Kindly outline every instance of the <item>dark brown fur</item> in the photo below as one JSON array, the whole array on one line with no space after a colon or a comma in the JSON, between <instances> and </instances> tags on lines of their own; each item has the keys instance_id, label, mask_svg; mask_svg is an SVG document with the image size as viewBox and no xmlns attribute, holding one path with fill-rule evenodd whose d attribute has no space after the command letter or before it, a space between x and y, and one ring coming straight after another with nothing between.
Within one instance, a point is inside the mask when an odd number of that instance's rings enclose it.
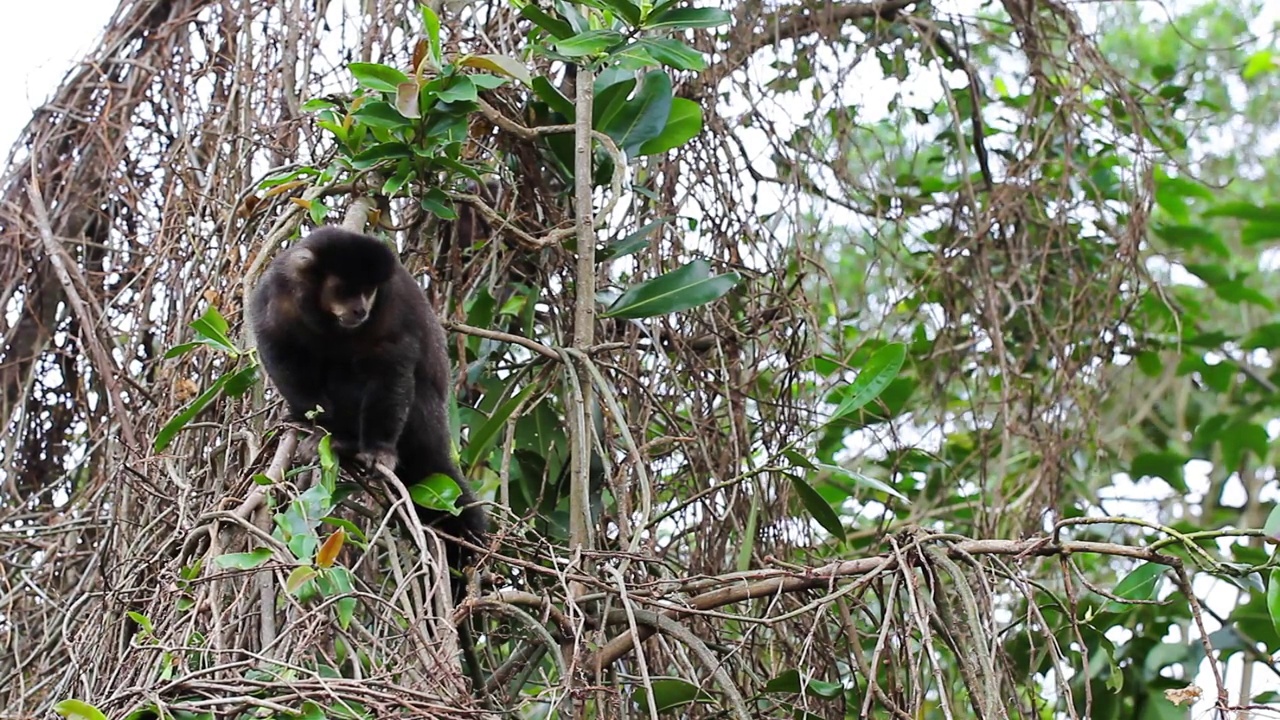
<instances>
[{"instance_id":1,"label":"dark brown fur","mask_svg":"<svg viewBox=\"0 0 1280 720\"><path fill-rule=\"evenodd\" d=\"M389 247L374 238L332 227L320 228L275 258L252 293L250 318L263 367L287 402L292 419L306 423L306 412L322 407L315 421L332 435L331 445L341 457L367 464L382 462L410 486L437 472L448 475L463 489L458 506L467 506L459 517L418 507L420 518L450 534L483 543L487 530L487 516L453 460L446 408L450 371L443 330L420 288ZM463 567L471 555L450 542L448 559L455 568Z\"/></svg>"}]
</instances>

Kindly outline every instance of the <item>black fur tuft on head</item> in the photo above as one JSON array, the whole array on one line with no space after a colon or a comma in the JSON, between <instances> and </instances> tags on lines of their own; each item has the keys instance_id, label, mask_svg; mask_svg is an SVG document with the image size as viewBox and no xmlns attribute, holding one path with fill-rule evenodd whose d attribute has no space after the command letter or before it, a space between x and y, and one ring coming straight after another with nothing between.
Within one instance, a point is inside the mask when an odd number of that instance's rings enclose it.
<instances>
[{"instance_id":1,"label":"black fur tuft on head","mask_svg":"<svg viewBox=\"0 0 1280 720\"><path fill-rule=\"evenodd\" d=\"M365 235L348 231L337 227L328 226L317 229L305 238L301 244L313 253L312 267L324 274L334 275L353 287L370 288L382 285L392 278L398 263L395 253L386 243Z\"/></svg>"}]
</instances>

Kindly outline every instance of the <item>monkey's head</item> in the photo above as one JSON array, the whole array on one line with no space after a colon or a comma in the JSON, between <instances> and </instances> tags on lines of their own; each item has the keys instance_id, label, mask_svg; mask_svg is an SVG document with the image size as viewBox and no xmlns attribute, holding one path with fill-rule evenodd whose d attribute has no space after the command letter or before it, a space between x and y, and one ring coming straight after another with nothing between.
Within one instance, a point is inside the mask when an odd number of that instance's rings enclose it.
<instances>
[{"instance_id":1,"label":"monkey's head","mask_svg":"<svg viewBox=\"0 0 1280 720\"><path fill-rule=\"evenodd\" d=\"M377 295L377 287L353 287L338 276L328 275L321 280L318 293L317 304L320 311L333 317L341 328L352 329L358 327L366 321L372 311Z\"/></svg>"},{"instance_id":2,"label":"monkey's head","mask_svg":"<svg viewBox=\"0 0 1280 720\"><path fill-rule=\"evenodd\" d=\"M298 288L307 294L320 321L327 325L335 325L346 330L353 330L364 324L373 313L379 289L393 277L398 261L390 247L377 239L333 227L324 227L313 232L290 251L288 271L298 282Z\"/></svg>"}]
</instances>

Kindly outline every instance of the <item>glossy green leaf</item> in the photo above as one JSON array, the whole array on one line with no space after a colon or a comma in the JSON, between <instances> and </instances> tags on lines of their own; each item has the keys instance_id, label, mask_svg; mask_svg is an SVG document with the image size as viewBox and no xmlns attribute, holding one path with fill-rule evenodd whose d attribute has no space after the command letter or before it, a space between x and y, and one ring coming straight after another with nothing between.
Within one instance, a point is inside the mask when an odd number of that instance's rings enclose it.
<instances>
[{"instance_id":1,"label":"glossy green leaf","mask_svg":"<svg viewBox=\"0 0 1280 720\"><path fill-rule=\"evenodd\" d=\"M661 135L671 114L673 102L671 79L664 71L656 70L646 74L635 97L626 103L610 123L599 128L610 136L624 153L632 157L644 143Z\"/></svg>"},{"instance_id":2,"label":"glossy green leaf","mask_svg":"<svg viewBox=\"0 0 1280 720\"><path fill-rule=\"evenodd\" d=\"M1114 595L1123 599L1149 601L1155 599L1160 580L1167 568L1163 565L1155 563L1144 562L1119 582L1113 591ZM1128 606L1110 599L1101 612L1124 612Z\"/></svg>"},{"instance_id":3,"label":"glossy green leaf","mask_svg":"<svg viewBox=\"0 0 1280 720\"><path fill-rule=\"evenodd\" d=\"M57 713L68 720L107 720L107 716L91 704L77 699L66 699L55 704L52 709Z\"/></svg>"},{"instance_id":4,"label":"glossy green leaf","mask_svg":"<svg viewBox=\"0 0 1280 720\"><path fill-rule=\"evenodd\" d=\"M227 321L221 315L215 306L211 304L201 316L189 325L198 335L196 342L202 343L223 351L234 356L240 353L227 334L229 327Z\"/></svg>"},{"instance_id":5,"label":"glossy green leaf","mask_svg":"<svg viewBox=\"0 0 1280 720\"><path fill-rule=\"evenodd\" d=\"M569 57L581 57L600 54L621 43L624 38L622 34L613 30L598 29L584 32L567 38L559 39L553 42L554 46L558 52Z\"/></svg>"},{"instance_id":6,"label":"glossy green leaf","mask_svg":"<svg viewBox=\"0 0 1280 720\"><path fill-rule=\"evenodd\" d=\"M202 393L163 426L157 434L153 447L154 451L158 453L164 451L172 441L175 436L219 394L227 380L228 376L224 374L216 380Z\"/></svg>"},{"instance_id":7,"label":"glossy green leaf","mask_svg":"<svg viewBox=\"0 0 1280 720\"><path fill-rule=\"evenodd\" d=\"M254 364L241 369L229 375L226 379L224 390L229 397L239 397L256 384L260 378L258 365Z\"/></svg>"},{"instance_id":8,"label":"glossy green leaf","mask_svg":"<svg viewBox=\"0 0 1280 720\"><path fill-rule=\"evenodd\" d=\"M571 123L577 115L573 103L566 97L544 76L538 76L533 79L532 88L536 96L548 105L550 109L564 116Z\"/></svg>"},{"instance_id":9,"label":"glossy green leaf","mask_svg":"<svg viewBox=\"0 0 1280 720\"><path fill-rule=\"evenodd\" d=\"M902 501L907 502L908 498L892 486L882 481L840 466L826 463L816 463L814 468L845 478L854 484L864 486L877 492L881 492L897 498Z\"/></svg>"},{"instance_id":10,"label":"glossy green leaf","mask_svg":"<svg viewBox=\"0 0 1280 720\"><path fill-rule=\"evenodd\" d=\"M652 139L641 145L638 152L639 156L661 154L683 145L702 131L703 125L702 108L696 102L683 98L673 98L669 117L666 125L659 136Z\"/></svg>"},{"instance_id":11,"label":"glossy green leaf","mask_svg":"<svg viewBox=\"0 0 1280 720\"><path fill-rule=\"evenodd\" d=\"M803 506L816 521L826 530L841 541L845 539L845 530L838 516L830 504L806 482L798 477L791 476L792 486L799 497Z\"/></svg>"},{"instance_id":12,"label":"glossy green leaf","mask_svg":"<svg viewBox=\"0 0 1280 720\"><path fill-rule=\"evenodd\" d=\"M416 504L426 508L447 512L453 515L457 515L462 511L455 506L457 501L461 496L461 489L453 479L446 475L439 473L435 473L422 481L411 485L408 489L411 497Z\"/></svg>"},{"instance_id":13,"label":"glossy green leaf","mask_svg":"<svg viewBox=\"0 0 1280 720\"><path fill-rule=\"evenodd\" d=\"M501 404L480 427L474 429L470 435L468 444L462 453L463 464L469 467L484 459L497 440L499 434L506 425L512 414L539 386L531 383L525 387L518 393Z\"/></svg>"},{"instance_id":14,"label":"glossy green leaf","mask_svg":"<svg viewBox=\"0 0 1280 720\"><path fill-rule=\"evenodd\" d=\"M714 698L696 685L677 678L661 678L653 680L650 684L653 694L654 710L660 713L672 710L693 703L714 703ZM639 707L642 714L650 711L648 694L643 687L637 687L633 692L632 699Z\"/></svg>"},{"instance_id":15,"label":"glossy green leaf","mask_svg":"<svg viewBox=\"0 0 1280 720\"><path fill-rule=\"evenodd\" d=\"M1267 518L1264 524L1263 529L1269 537L1273 538L1280 542L1280 504L1276 504L1269 513Z\"/></svg>"},{"instance_id":16,"label":"glossy green leaf","mask_svg":"<svg viewBox=\"0 0 1280 720\"><path fill-rule=\"evenodd\" d=\"M230 553L217 556L214 560L217 567L241 570L250 570L258 567L272 557L272 551L265 548L259 548L249 552L237 553Z\"/></svg>"},{"instance_id":17,"label":"glossy green leaf","mask_svg":"<svg viewBox=\"0 0 1280 720\"><path fill-rule=\"evenodd\" d=\"M813 679L802 679L800 672L796 669L789 669L767 682L762 691L772 693L780 693L811 694L829 700L837 699L843 695L843 688L840 684Z\"/></svg>"},{"instance_id":18,"label":"glossy green leaf","mask_svg":"<svg viewBox=\"0 0 1280 720\"><path fill-rule=\"evenodd\" d=\"M616 118L627 104L627 99L637 84L636 77L629 77L617 82L599 89L593 99L593 127L602 130L617 122Z\"/></svg>"},{"instance_id":19,"label":"glossy green leaf","mask_svg":"<svg viewBox=\"0 0 1280 720\"><path fill-rule=\"evenodd\" d=\"M848 394L833 414L831 421L842 418L858 410L877 398L896 377L905 361L906 349L902 343L889 343L878 349L864 365L851 385Z\"/></svg>"},{"instance_id":20,"label":"glossy green leaf","mask_svg":"<svg viewBox=\"0 0 1280 720\"><path fill-rule=\"evenodd\" d=\"M1267 612L1271 619L1273 628L1280 635L1280 570L1272 570L1269 575L1267 585L1266 602Z\"/></svg>"},{"instance_id":21,"label":"glossy green leaf","mask_svg":"<svg viewBox=\"0 0 1280 720\"><path fill-rule=\"evenodd\" d=\"M519 11L521 16L529 20L547 32L555 38L560 39L570 38L575 34L573 28L565 21L548 14L532 3L528 3L521 7Z\"/></svg>"},{"instance_id":22,"label":"glossy green leaf","mask_svg":"<svg viewBox=\"0 0 1280 720\"><path fill-rule=\"evenodd\" d=\"M452 200L444 191L437 187L433 187L420 198L420 204L422 208L445 220L456 220L458 216Z\"/></svg>"},{"instance_id":23,"label":"glossy green leaf","mask_svg":"<svg viewBox=\"0 0 1280 720\"><path fill-rule=\"evenodd\" d=\"M435 67L439 68L443 65L442 56L440 30L441 25L438 15L426 3L419 5L421 15L428 40L430 57Z\"/></svg>"},{"instance_id":24,"label":"glossy green leaf","mask_svg":"<svg viewBox=\"0 0 1280 720\"><path fill-rule=\"evenodd\" d=\"M365 103L351 114L361 123L373 127L391 130L410 127L413 121L403 114L401 110L387 102L375 101ZM416 83L405 83L405 85L412 85L416 87Z\"/></svg>"},{"instance_id":25,"label":"glossy green leaf","mask_svg":"<svg viewBox=\"0 0 1280 720\"><path fill-rule=\"evenodd\" d=\"M629 0L599 0L603 5L612 9L630 25L635 26L639 25L641 20L641 9Z\"/></svg>"},{"instance_id":26,"label":"glossy green leaf","mask_svg":"<svg viewBox=\"0 0 1280 720\"><path fill-rule=\"evenodd\" d=\"M478 98L478 90L468 75L460 75L454 77L448 88L439 92L438 97L440 101L448 103L457 102L475 102Z\"/></svg>"},{"instance_id":27,"label":"glossy green leaf","mask_svg":"<svg viewBox=\"0 0 1280 720\"><path fill-rule=\"evenodd\" d=\"M654 29L667 27L680 29L709 28L727 24L731 21L731 16L723 10L712 8L677 8L673 7L654 14L645 20L644 25L647 29Z\"/></svg>"},{"instance_id":28,"label":"glossy green leaf","mask_svg":"<svg viewBox=\"0 0 1280 720\"><path fill-rule=\"evenodd\" d=\"M351 165L358 169L369 169L386 160L413 157L413 152L405 143L397 142L388 142L378 144L351 158Z\"/></svg>"},{"instance_id":29,"label":"glossy green leaf","mask_svg":"<svg viewBox=\"0 0 1280 720\"><path fill-rule=\"evenodd\" d=\"M127 611L127 616L131 619L147 634L154 635L154 629L153 624L149 617L143 614L133 611Z\"/></svg>"},{"instance_id":30,"label":"glossy green leaf","mask_svg":"<svg viewBox=\"0 0 1280 720\"><path fill-rule=\"evenodd\" d=\"M458 65L486 70L513 78L528 86L532 84L533 79L526 65L518 60L509 56L497 54L482 54L467 56L458 61ZM487 90L497 86L488 86L486 81ZM473 76L473 80L477 79Z\"/></svg>"},{"instance_id":31,"label":"glossy green leaf","mask_svg":"<svg viewBox=\"0 0 1280 720\"><path fill-rule=\"evenodd\" d=\"M651 235L658 228L673 220L677 216L666 216L650 222L633 233L615 242L605 246L596 255L597 262L604 262L632 254L649 246L652 242Z\"/></svg>"},{"instance_id":32,"label":"glossy green leaf","mask_svg":"<svg viewBox=\"0 0 1280 720\"><path fill-rule=\"evenodd\" d=\"M319 572L314 568L309 565L302 565L294 568L286 578L285 587L287 593L294 594L301 590L309 582L318 576Z\"/></svg>"},{"instance_id":33,"label":"glossy green leaf","mask_svg":"<svg viewBox=\"0 0 1280 720\"><path fill-rule=\"evenodd\" d=\"M397 86L410 80L405 73L395 68L383 64L358 62L348 65L349 70L361 86L378 91L392 93L396 92Z\"/></svg>"},{"instance_id":34,"label":"glossy green leaf","mask_svg":"<svg viewBox=\"0 0 1280 720\"><path fill-rule=\"evenodd\" d=\"M676 69L699 72L707 68L706 56L701 52L676 39L670 38L642 38L635 43L644 49L655 60Z\"/></svg>"},{"instance_id":35,"label":"glossy green leaf","mask_svg":"<svg viewBox=\"0 0 1280 720\"><path fill-rule=\"evenodd\" d=\"M677 312L709 303L721 297L739 283L741 279L737 272L710 276L710 265L704 260L696 260L678 269L628 288L601 317L640 318Z\"/></svg>"}]
</instances>

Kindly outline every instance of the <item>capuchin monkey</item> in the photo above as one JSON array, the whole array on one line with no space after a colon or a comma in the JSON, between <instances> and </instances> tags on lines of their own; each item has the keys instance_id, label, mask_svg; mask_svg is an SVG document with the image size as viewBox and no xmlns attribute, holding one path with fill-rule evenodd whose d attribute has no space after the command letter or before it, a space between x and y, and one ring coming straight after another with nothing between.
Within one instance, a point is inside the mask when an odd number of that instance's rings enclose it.
<instances>
[{"instance_id":1,"label":"capuchin monkey","mask_svg":"<svg viewBox=\"0 0 1280 720\"><path fill-rule=\"evenodd\" d=\"M334 227L323 227L278 255L271 263L250 297L249 317L263 367L287 403L291 419L306 424L308 412L321 408L314 421L331 434L331 447L340 458L369 466L380 462L410 487L437 472L447 475L461 487L460 516L416 506L421 521L447 533L483 545L488 531L487 515L454 462L446 410L450 373L444 331L421 289L387 245L371 237ZM449 564L459 570L471 559L470 551L447 542Z\"/></svg>"}]
</instances>

